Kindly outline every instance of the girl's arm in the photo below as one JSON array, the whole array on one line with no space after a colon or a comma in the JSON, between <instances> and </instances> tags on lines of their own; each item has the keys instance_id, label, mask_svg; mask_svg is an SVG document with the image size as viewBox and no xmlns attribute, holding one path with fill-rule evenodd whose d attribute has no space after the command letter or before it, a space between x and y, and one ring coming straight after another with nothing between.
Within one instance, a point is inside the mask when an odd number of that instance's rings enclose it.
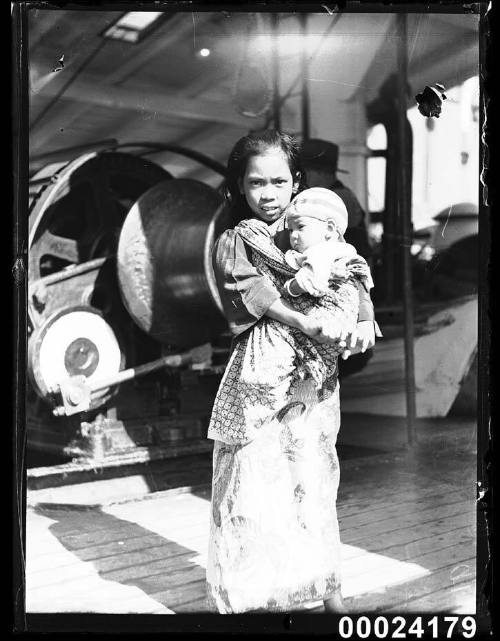
<instances>
[{"instance_id":1,"label":"girl's arm","mask_svg":"<svg viewBox=\"0 0 500 641\"><path fill-rule=\"evenodd\" d=\"M267 277L259 273L250 261L245 244L239 235L232 230L226 230L216 242L213 253L213 266L218 290L226 317L228 321L231 332L236 336L248 329L267 313L270 307L276 302L281 300L280 293ZM298 313L290 308L285 309L278 303L272 310L281 317L276 316L277 320L295 326L299 322Z\"/></svg>"},{"instance_id":2,"label":"girl's arm","mask_svg":"<svg viewBox=\"0 0 500 641\"><path fill-rule=\"evenodd\" d=\"M369 347L373 346L375 336L376 337L382 337L382 334L374 316L374 309L370 294L365 288L361 281L357 281L358 292L359 296L359 301L358 324L365 322L369 322L372 323L374 334L373 341L369 340L370 344Z\"/></svg>"},{"instance_id":3,"label":"girl's arm","mask_svg":"<svg viewBox=\"0 0 500 641\"><path fill-rule=\"evenodd\" d=\"M311 338L317 338L321 334L322 328L321 324L311 319L307 316L297 311L283 299L279 298L271 304L266 313L268 317L300 330Z\"/></svg>"}]
</instances>

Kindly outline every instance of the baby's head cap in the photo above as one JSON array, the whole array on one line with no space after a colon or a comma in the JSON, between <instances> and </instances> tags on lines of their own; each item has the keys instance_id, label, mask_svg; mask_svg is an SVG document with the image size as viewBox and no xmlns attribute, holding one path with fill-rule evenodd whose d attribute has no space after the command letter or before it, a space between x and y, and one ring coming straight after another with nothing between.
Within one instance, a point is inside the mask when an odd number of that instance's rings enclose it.
<instances>
[{"instance_id":1,"label":"baby's head cap","mask_svg":"<svg viewBox=\"0 0 500 641\"><path fill-rule=\"evenodd\" d=\"M343 201L336 193L329 189L319 187L315 187L304 190L297 195L288 206L286 210L286 217L287 221L294 217L309 217L324 221L332 220L341 235L345 233L347 227L348 217L347 210Z\"/></svg>"}]
</instances>

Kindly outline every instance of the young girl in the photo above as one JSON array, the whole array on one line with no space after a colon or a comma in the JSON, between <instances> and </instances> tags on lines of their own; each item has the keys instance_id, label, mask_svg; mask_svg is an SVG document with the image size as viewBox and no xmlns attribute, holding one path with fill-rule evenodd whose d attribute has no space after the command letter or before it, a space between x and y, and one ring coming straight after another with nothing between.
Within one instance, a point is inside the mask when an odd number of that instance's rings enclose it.
<instances>
[{"instance_id":1,"label":"young girl","mask_svg":"<svg viewBox=\"0 0 500 641\"><path fill-rule=\"evenodd\" d=\"M295 247L284 254L275 245L268 225L260 219L244 220L235 227L235 231L250 249L252 262L297 310L305 314L317 325L330 330L333 336L341 327L355 328L359 307L359 300L356 279L362 281L369 289L372 285L369 267L352 246L343 241L343 234L347 226L347 210L339 196L327 189L313 188L301 192L286 209L286 221L290 234L291 244ZM334 387L336 383L338 354L344 351L339 346L319 344L298 329L264 316L248 330L248 340L238 342L233 351L215 401L208 432L210 439L225 436L226 442L245 443L252 439L271 420L287 406L293 395L292 388L300 380L312 376L319 391L328 384ZM229 396L234 399L234 412L229 426L225 405L218 400Z\"/></svg>"},{"instance_id":2,"label":"young girl","mask_svg":"<svg viewBox=\"0 0 500 641\"><path fill-rule=\"evenodd\" d=\"M326 610L343 611L340 583L340 544L336 508L339 469L335 443L340 423L338 381L331 381L319 390L310 376L296 384L286 408L247 444L235 443L231 432L239 401L226 384L226 394L218 394L215 411L223 412L225 420L214 440L212 499L207 574L208 599L210 606L222 613L268 610L288 611L307 601L323 599ZM290 137L272 130L248 135L237 142L228 160L228 182L235 224L252 217L267 224L275 243L282 251L290 248L283 213L300 182L296 145ZM252 263L253 252L237 230L229 229L219 238L214 249L214 269L223 306L238 350L250 337L249 329L265 316L298 330L319 343L338 339L324 333L320 325L285 301L278 287ZM373 324L372 307L368 296L362 293L358 322ZM236 385L239 377L237 364L230 370ZM298 507L307 501L308 508L305 512ZM299 473L292 471L297 462ZM299 512L308 519L298 518Z\"/></svg>"}]
</instances>

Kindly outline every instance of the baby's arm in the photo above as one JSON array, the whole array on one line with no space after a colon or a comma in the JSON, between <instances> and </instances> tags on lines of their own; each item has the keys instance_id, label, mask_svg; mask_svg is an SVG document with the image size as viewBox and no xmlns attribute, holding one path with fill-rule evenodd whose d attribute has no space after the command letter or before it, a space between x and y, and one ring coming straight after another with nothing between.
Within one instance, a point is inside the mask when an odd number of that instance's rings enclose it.
<instances>
[{"instance_id":1,"label":"baby's arm","mask_svg":"<svg viewBox=\"0 0 500 641\"><path fill-rule=\"evenodd\" d=\"M316 297L320 297L326 294L328 290L328 283L332 259L331 258L331 249L328 243L324 242L315 245L305 250L300 256L298 263L300 267L293 278L286 283L286 289L291 296L297 296L306 293Z\"/></svg>"},{"instance_id":2,"label":"baby's arm","mask_svg":"<svg viewBox=\"0 0 500 641\"><path fill-rule=\"evenodd\" d=\"M321 297L326 293L319 287L314 273L307 265L298 270L294 277L285 283L285 289L291 297L296 297L306 293L316 297Z\"/></svg>"}]
</instances>

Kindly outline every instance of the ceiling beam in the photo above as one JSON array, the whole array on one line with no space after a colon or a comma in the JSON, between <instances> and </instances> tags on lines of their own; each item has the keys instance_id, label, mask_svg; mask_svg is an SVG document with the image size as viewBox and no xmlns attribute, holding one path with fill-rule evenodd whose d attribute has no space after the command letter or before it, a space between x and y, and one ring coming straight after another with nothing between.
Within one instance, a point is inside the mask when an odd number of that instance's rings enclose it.
<instances>
[{"instance_id":1,"label":"ceiling beam","mask_svg":"<svg viewBox=\"0 0 500 641\"><path fill-rule=\"evenodd\" d=\"M120 84L155 57L161 55L166 48L173 46L192 32L206 23L213 17L213 13L205 12L198 13L190 12L178 12L163 25L155 38L147 39L137 45L130 45L130 57L104 78L105 84ZM84 102L73 106L70 110L63 102L54 105L50 114L46 115L36 133L32 132L37 148L43 148L51 139L55 132L61 131L62 123L66 128L83 116L92 104ZM43 96L52 96L57 95L55 89L43 91L53 80L57 79L54 85L59 86L62 80L62 75L49 72L55 63L53 52L45 47L38 47L35 55L31 55L32 79L32 91ZM200 80L200 85L205 88L210 80L210 75L205 73ZM70 60L66 65L64 77L72 72L71 66L75 64L75 60ZM37 34L36 45L40 40L45 30ZM48 21L51 26L56 23L49 16ZM45 13L62 14L67 12L54 11ZM71 97L66 90L61 97ZM103 79L97 84L102 85Z\"/></svg>"},{"instance_id":2,"label":"ceiling beam","mask_svg":"<svg viewBox=\"0 0 500 641\"><path fill-rule=\"evenodd\" d=\"M30 146L36 154L40 150L54 147L55 139L63 138L62 132L71 130L72 124L86 119L86 114L93 109L93 105L85 103L78 103L66 101L63 94L62 99L57 102L39 125L30 135ZM149 138L137 131L137 121L133 117L121 126L117 118L113 118L113 136L121 142ZM179 91L176 95L190 98L202 91L204 87L215 86L222 77L218 68L215 75L206 74ZM227 128L226 123L215 123L211 124L201 123L200 127L205 131L211 131L218 129L219 133ZM173 122L172 114L166 119L156 114L155 120L158 124L158 130L161 131L162 127L171 123L174 127L180 124ZM179 140L179 135L174 138L169 136L168 142L180 144L184 144L183 140ZM181 138L184 134L179 130Z\"/></svg>"},{"instance_id":3,"label":"ceiling beam","mask_svg":"<svg viewBox=\"0 0 500 641\"><path fill-rule=\"evenodd\" d=\"M160 55L169 47L173 46L178 42L195 33L196 28L201 26L210 21L213 16L213 12L178 12L171 18L149 39L146 38L139 46L143 46L141 50L131 50L131 57L125 62L120 64L114 72L106 76L106 82L110 84L119 84L127 80L132 75L151 60Z\"/></svg>"},{"instance_id":4,"label":"ceiling beam","mask_svg":"<svg viewBox=\"0 0 500 641\"><path fill-rule=\"evenodd\" d=\"M64 98L78 102L84 105L98 106L116 110L130 110L145 113L155 113L166 118L171 117L198 122L218 122L239 127L248 127L249 120L236 112L229 101L221 102L189 99L169 92L156 92L145 86L124 89L119 87L103 85L101 78L83 76L68 87L64 94ZM44 86L38 94L48 97L57 96L57 91L52 84Z\"/></svg>"},{"instance_id":5,"label":"ceiling beam","mask_svg":"<svg viewBox=\"0 0 500 641\"><path fill-rule=\"evenodd\" d=\"M232 79L236 71L233 69L229 71L223 66L219 66L206 73L203 73L198 77L187 85L181 90L183 95L189 98L193 98L197 97L208 89L211 89L226 80L227 80L228 74Z\"/></svg>"}]
</instances>

